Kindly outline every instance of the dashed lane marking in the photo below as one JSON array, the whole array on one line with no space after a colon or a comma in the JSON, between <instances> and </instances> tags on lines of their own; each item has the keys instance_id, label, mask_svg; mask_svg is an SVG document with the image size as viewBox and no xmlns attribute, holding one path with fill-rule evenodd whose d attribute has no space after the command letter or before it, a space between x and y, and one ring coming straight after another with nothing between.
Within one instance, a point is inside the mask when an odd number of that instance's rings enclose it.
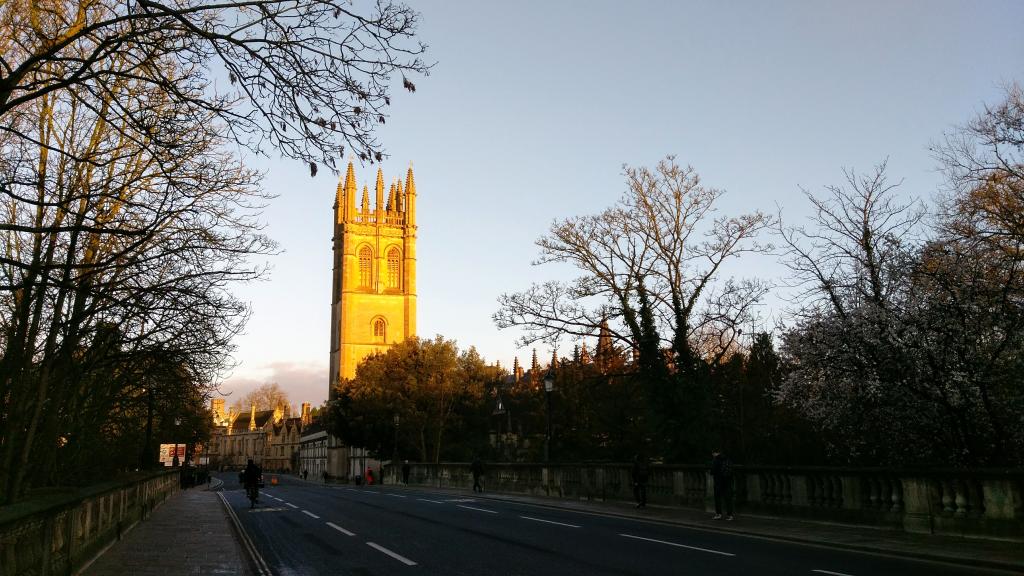
<instances>
[{"instance_id":1,"label":"dashed lane marking","mask_svg":"<svg viewBox=\"0 0 1024 576\"><path fill-rule=\"evenodd\" d=\"M554 521L548 520L532 517L524 516L520 516L520 518L545 523L575 528L580 528L580 526L578 525L571 524Z\"/></svg>"},{"instance_id":2,"label":"dashed lane marking","mask_svg":"<svg viewBox=\"0 0 1024 576\"><path fill-rule=\"evenodd\" d=\"M678 547L715 554L726 556L735 556L735 554L726 552L703 548L666 541L626 534L619 534L620 536L628 538L652 542Z\"/></svg>"},{"instance_id":3,"label":"dashed lane marking","mask_svg":"<svg viewBox=\"0 0 1024 576\"><path fill-rule=\"evenodd\" d=\"M418 498L417 500L421 501L434 503L439 504L444 504L444 502L436 500L427 499L423 498Z\"/></svg>"},{"instance_id":4,"label":"dashed lane marking","mask_svg":"<svg viewBox=\"0 0 1024 576\"><path fill-rule=\"evenodd\" d=\"M844 573L818 569L812 569L811 572L830 575L831 576L852 576L852 575Z\"/></svg>"},{"instance_id":5,"label":"dashed lane marking","mask_svg":"<svg viewBox=\"0 0 1024 576\"><path fill-rule=\"evenodd\" d=\"M457 507L473 510L489 513L495 514L499 513L496 511L474 507L458 504Z\"/></svg>"},{"instance_id":6,"label":"dashed lane marking","mask_svg":"<svg viewBox=\"0 0 1024 576\"><path fill-rule=\"evenodd\" d=\"M294 509L298 509L299 507L293 504L286 502L284 502L286 505Z\"/></svg>"},{"instance_id":7,"label":"dashed lane marking","mask_svg":"<svg viewBox=\"0 0 1024 576\"><path fill-rule=\"evenodd\" d=\"M331 522L326 522L327 525L336 530L342 533L347 536L355 536L356 534L337 525Z\"/></svg>"},{"instance_id":8,"label":"dashed lane marking","mask_svg":"<svg viewBox=\"0 0 1024 576\"><path fill-rule=\"evenodd\" d=\"M401 498L407 498L407 496L398 494L386 493L384 494L387 496Z\"/></svg>"},{"instance_id":9,"label":"dashed lane marking","mask_svg":"<svg viewBox=\"0 0 1024 576\"><path fill-rule=\"evenodd\" d=\"M303 510L302 512L307 515L315 519L319 519L320 517L306 510Z\"/></svg>"},{"instance_id":10,"label":"dashed lane marking","mask_svg":"<svg viewBox=\"0 0 1024 576\"><path fill-rule=\"evenodd\" d=\"M367 542L367 545L407 565L412 566L416 565L417 563L388 549L373 542Z\"/></svg>"}]
</instances>

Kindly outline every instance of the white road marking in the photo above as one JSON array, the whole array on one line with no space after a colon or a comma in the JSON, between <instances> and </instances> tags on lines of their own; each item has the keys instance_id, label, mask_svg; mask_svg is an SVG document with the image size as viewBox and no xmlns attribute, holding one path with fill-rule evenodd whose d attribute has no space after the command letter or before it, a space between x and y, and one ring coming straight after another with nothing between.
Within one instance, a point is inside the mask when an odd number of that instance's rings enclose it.
<instances>
[{"instance_id":1,"label":"white road marking","mask_svg":"<svg viewBox=\"0 0 1024 576\"><path fill-rule=\"evenodd\" d=\"M388 549L373 542L367 542L367 545L407 565L413 566L417 563Z\"/></svg>"},{"instance_id":2,"label":"white road marking","mask_svg":"<svg viewBox=\"0 0 1024 576\"><path fill-rule=\"evenodd\" d=\"M468 506L462 505L460 504L456 506L458 507L473 510L490 513L495 514L499 513L496 511Z\"/></svg>"},{"instance_id":3,"label":"white road marking","mask_svg":"<svg viewBox=\"0 0 1024 576\"><path fill-rule=\"evenodd\" d=\"M336 530L348 536L355 536L356 534L341 527L331 522L326 522L327 525Z\"/></svg>"},{"instance_id":4,"label":"white road marking","mask_svg":"<svg viewBox=\"0 0 1024 576\"><path fill-rule=\"evenodd\" d=\"M315 519L319 519L320 517L306 510L303 510L303 513Z\"/></svg>"},{"instance_id":5,"label":"white road marking","mask_svg":"<svg viewBox=\"0 0 1024 576\"><path fill-rule=\"evenodd\" d=\"M385 493L385 495L393 497L403 498L407 498L407 496L403 495L389 493Z\"/></svg>"},{"instance_id":6,"label":"white road marking","mask_svg":"<svg viewBox=\"0 0 1024 576\"><path fill-rule=\"evenodd\" d=\"M444 504L444 502L436 500L426 499L422 498L418 498L419 501L429 502L439 504Z\"/></svg>"},{"instance_id":7,"label":"white road marking","mask_svg":"<svg viewBox=\"0 0 1024 576\"><path fill-rule=\"evenodd\" d=\"M721 555L726 556L735 556L735 554L720 551L697 547L666 541L626 534L618 534L623 537L652 542L699 551Z\"/></svg>"},{"instance_id":8,"label":"white road marking","mask_svg":"<svg viewBox=\"0 0 1024 576\"><path fill-rule=\"evenodd\" d=\"M825 574L833 576L853 576L848 574L831 571L818 569L814 569L810 572Z\"/></svg>"},{"instance_id":9,"label":"white road marking","mask_svg":"<svg viewBox=\"0 0 1024 576\"><path fill-rule=\"evenodd\" d=\"M286 505L294 509L298 509L299 507L293 504L286 502L284 502Z\"/></svg>"},{"instance_id":10,"label":"white road marking","mask_svg":"<svg viewBox=\"0 0 1024 576\"><path fill-rule=\"evenodd\" d=\"M578 525L571 524L559 522L537 518L525 516L521 516L519 517L528 520L546 523L563 526L575 528L580 528L580 526Z\"/></svg>"}]
</instances>

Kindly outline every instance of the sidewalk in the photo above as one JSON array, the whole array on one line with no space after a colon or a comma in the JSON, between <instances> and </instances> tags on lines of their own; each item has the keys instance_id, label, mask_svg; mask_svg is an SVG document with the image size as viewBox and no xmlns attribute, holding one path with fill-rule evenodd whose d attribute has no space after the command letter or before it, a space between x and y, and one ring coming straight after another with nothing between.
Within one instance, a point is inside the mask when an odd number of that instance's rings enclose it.
<instances>
[{"instance_id":1,"label":"sidewalk","mask_svg":"<svg viewBox=\"0 0 1024 576\"><path fill-rule=\"evenodd\" d=\"M410 485L408 489L413 489L472 496L479 499L505 501L562 509L674 524L700 529L784 541L973 566L1006 570L1024 574L1024 543L962 538L947 536L914 534L888 529L762 516L737 516L734 521L712 520L712 514L693 509L650 504L645 509L638 509L632 503L612 501L607 502L587 501L498 493L475 494L466 490ZM396 488L392 483L384 488Z\"/></svg>"},{"instance_id":2,"label":"sidewalk","mask_svg":"<svg viewBox=\"0 0 1024 576\"><path fill-rule=\"evenodd\" d=\"M222 503L216 492L198 487L179 492L155 509L151 516L136 525L80 573L84 576L119 576L127 574L143 576L179 576L194 575L251 576L252 572Z\"/></svg>"}]
</instances>

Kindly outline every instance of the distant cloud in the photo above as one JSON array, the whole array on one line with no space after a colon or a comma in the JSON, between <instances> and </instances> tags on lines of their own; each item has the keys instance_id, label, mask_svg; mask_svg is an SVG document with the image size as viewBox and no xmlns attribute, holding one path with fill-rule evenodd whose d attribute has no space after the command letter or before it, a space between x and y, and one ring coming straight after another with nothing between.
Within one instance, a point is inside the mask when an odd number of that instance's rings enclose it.
<instances>
[{"instance_id":1,"label":"distant cloud","mask_svg":"<svg viewBox=\"0 0 1024 576\"><path fill-rule=\"evenodd\" d=\"M232 404L237 399L266 383L276 382L288 395L290 401L297 410L302 402L309 402L316 407L326 401L328 394L327 375L328 369L326 365L315 363L274 362L231 375L221 384L220 391L225 397L227 406Z\"/></svg>"}]
</instances>

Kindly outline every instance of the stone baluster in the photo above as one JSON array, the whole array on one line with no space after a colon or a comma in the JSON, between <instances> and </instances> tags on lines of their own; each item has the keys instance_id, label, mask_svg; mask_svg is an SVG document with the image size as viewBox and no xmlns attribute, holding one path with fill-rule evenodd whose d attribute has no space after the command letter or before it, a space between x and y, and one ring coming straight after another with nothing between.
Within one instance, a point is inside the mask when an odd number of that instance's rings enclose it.
<instances>
[{"instance_id":1,"label":"stone baluster","mask_svg":"<svg viewBox=\"0 0 1024 576\"><path fill-rule=\"evenodd\" d=\"M971 507L967 492L967 482L958 478L951 483L955 486L955 508L954 515L960 517L967 516Z\"/></svg>"},{"instance_id":2,"label":"stone baluster","mask_svg":"<svg viewBox=\"0 0 1024 576\"><path fill-rule=\"evenodd\" d=\"M952 515L955 511L954 482L949 479L943 479L940 481L941 493L941 500L944 514Z\"/></svg>"},{"instance_id":3,"label":"stone baluster","mask_svg":"<svg viewBox=\"0 0 1024 576\"><path fill-rule=\"evenodd\" d=\"M897 513L901 513L904 511L903 488L902 481L898 478L894 478L891 480L892 492L891 511Z\"/></svg>"}]
</instances>

